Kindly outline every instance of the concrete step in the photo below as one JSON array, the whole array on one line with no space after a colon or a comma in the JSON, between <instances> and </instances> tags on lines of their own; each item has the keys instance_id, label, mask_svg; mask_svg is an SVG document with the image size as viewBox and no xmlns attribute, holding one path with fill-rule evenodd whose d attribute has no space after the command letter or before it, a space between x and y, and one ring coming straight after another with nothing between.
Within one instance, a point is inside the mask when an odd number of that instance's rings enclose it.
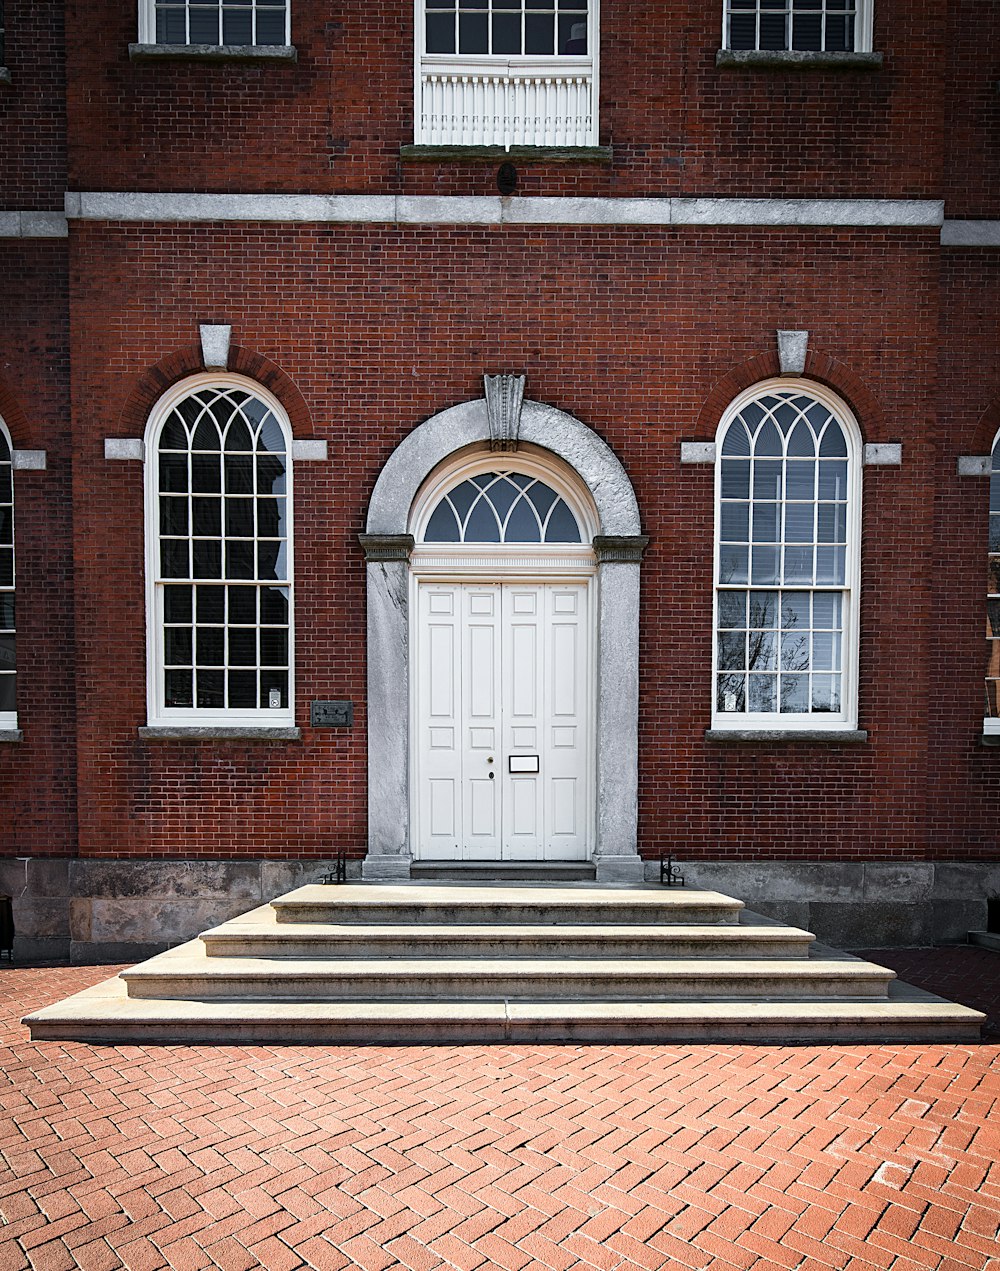
<instances>
[{"instance_id":1,"label":"concrete step","mask_svg":"<svg viewBox=\"0 0 1000 1271\"><path fill-rule=\"evenodd\" d=\"M823 997L884 998L894 972L857 959L776 961L728 960L455 958L318 961L293 959L205 958L203 951L188 944L121 973L131 997L278 1000L316 998L341 1001L423 1000L436 1002L469 1000L640 1001L671 999L788 1000Z\"/></svg>"},{"instance_id":2,"label":"concrete step","mask_svg":"<svg viewBox=\"0 0 1000 1271\"><path fill-rule=\"evenodd\" d=\"M608 1044L706 1042L753 1044L803 1042L872 1043L975 1042L979 1037L982 1014L895 983L888 1000L784 1002L660 1002L638 1001L592 1002L529 1001L505 1002L379 1002L174 1000L166 1001L128 997L124 981L117 977L26 1018L33 1039L70 1040L107 1044L168 1042L173 1044L316 1043L327 1045L604 1043Z\"/></svg>"},{"instance_id":3,"label":"concrete step","mask_svg":"<svg viewBox=\"0 0 1000 1271\"><path fill-rule=\"evenodd\" d=\"M743 903L720 893L690 889L672 889L638 885L633 888L609 888L587 883L560 886L543 884L480 885L403 883L390 885L380 884L306 885L272 902L278 923L386 924L457 925L545 925L557 923L609 925L682 923L687 924L737 924Z\"/></svg>"},{"instance_id":4,"label":"concrete step","mask_svg":"<svg viewBox=\"0 0 1000 1271\"><path fill-rule=\"evenodd\" d=\"M765 960L807 958L813 937L809 932L782 926L707 925L623 926L588 925L502 926L450 925L436 926L299 923L276 923L272 909L252 922L235 919L201 935L209 958L233 957L294 958L510 957L517 958L752 958Z\"/></svg>"},{"instance_id":5,"label":"concrete step","mask_svg":"<svg viewBox=\"0 0 1000 1271\"><path fill-rule=\"evenodd\" d=\"M487 882L542 881L553 883L563 881L595 881L596 869L592 862L550 862L546 861L528 862L512 861L490 862L427 860L413 862L410 867L410 876L412 880L428 882L443 880L464 882L481 881Z\"/></svg>"}]
</instances>

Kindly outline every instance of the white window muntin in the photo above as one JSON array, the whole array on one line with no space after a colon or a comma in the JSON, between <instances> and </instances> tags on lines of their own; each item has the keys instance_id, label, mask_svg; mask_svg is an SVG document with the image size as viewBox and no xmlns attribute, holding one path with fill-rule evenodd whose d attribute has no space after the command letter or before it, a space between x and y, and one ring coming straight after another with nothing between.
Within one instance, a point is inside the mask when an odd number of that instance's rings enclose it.
<instances>
[{"instance_id":1,"label":"white window muntin","mask_svg":"<svg viewBox=\"0 0 1000 1271\"><path fill-rule=\"evenodd\" d=\"M17 725L16 693L15 575L13 465L13 449L10 435L0 418L0 728L13 728Z\"/></svg>"},{"instance_id":2,"label":"white window muntin","mask_svg":"<svg viewBox=\"0 0 1000 1271\"><path fill-rule=\"evenodd\" d=\"M845 52L869 52L872 48L872 0L723 0L723 47L730 50Z\"/></svg>"},{"instance_id":3,"label":"white window muntin","mask_svg":"<svg viewBox=\"0 0 1000 1271\"><path fill-rule=\"evenodd\" d=\"M991 465L988 528L988 559L986 633L987 649L985 685L984 733L1000 734L1000 433L994 440Z\"/></svg>"},{"instance_id":4,"label":"white window muntin","mask_svg":"<svg viewBox=\"0 0 1000 1271\"><path fill-rule=\"evenodd\" d=\"M290 0L220 0L216 3L187 0L139 0L139 41L146 44L195 45L257 45L264 46L290 44Z\"/></svg>"},{"instance_id":5,"label":"white window muntin","mask_svg":"<svg viewBox=\"0 0 1000 1271\"><path fill-rule=\"evenodd\" d=\"M253 724L280 726L294 724L295 686L293 511L293 466L291 460L292 432L286 413L276 398L256 382L240 376L205 373L186 379L163 395L151 412L145 441L146 469L147 683L148 722L152 725L191 724L214 726ZM176 407L202 390L238 391L258 400L281 430L285 448L284 485L283 580L254 578L227 576L226 564L222 564L219 575L202 578L163 577L161 548L160 438ZM286 630L286 669L285 687L280 706L171 706L166 703L166 619L164 603L166 587L191 585L193 617L190 624L195 642L198 626L220 628L227 647L222 665L210 667L223 672L229 692L228 671L257 671L259 695L262 690L260 656L255 666L230 661L229 630L256 630L259 652L265 630ZM256 622L230 622L229 589L257 588ZM198 623L198 586L227 592L222 622L209 615L204 623ZM287 623L263 621L263 590L284 591ZM226 491L221 491L222 534L210 536L189 535L193 560L194 541L218 540L222 562L226 562ZM256 508L253 540L254 551L263 537L256 533ZM195 649L191 659L193 669L198 665Z\"/></svg>"},{"instance_id":6,"label":"white window muntin","mask_svg":"<svg viewBox=\"0 0 1000 1271\"><path fill-rule=\"evenodd\" d=\"M841 399L821 385L808 380L784 377L755 385L737 397L724 414L717 433L717 458L715 480L715 526L713 549L712 728L723 730L843 729L857 727L858 609L860 590L860 529L861 525L860 430L852 413ZM723 449L728 430L746 408L762 397L807 397L830 413L840 425L847 449L844 554L844 583L808 582L755 582L751 567L745 581L727 582L720 577L722 530L722 505ZM767 626L761 621L757 630L775 635L778 662L773 671L780 677L783 596L809 597L810 637L817 631L830 634L832 646L839 646L839 668L835 670L817 669L816 675L838 674L840 679L840 710L781 711L779 699L769 710L720 710L720 676L726 668L720 666L720 608L722 595L746 592L748 609L747 638L751 639L751 593L775 595L778 608ZM819 626L812 620L813 596L838 598L839 633L824 615ZM775 546L780 563L784 542L784 521L787 499L783 485L778 511L782 526ZM749 516L753 516L754 501L751 487ZM814 674L811 662L806 669L810 677Z\"/></svg>"},{"instance_id":7,"label":"white window muntin","mask_svg":"<svg viewBox=\"0 0 1000 1271\"><path fill-rule=\"evenodd\" d=\"M599 55L599 0L589 0L585 11L576 9L574 21L586 23L586 53L436 53L427 49L427 0L415 0L415 142L426 145L539 146L594 146L598 145ZM533 8L529 0L520 5L523 23ZM552 5L546 1L541 7L551 11Z\"/></svg>"}]
</instances>

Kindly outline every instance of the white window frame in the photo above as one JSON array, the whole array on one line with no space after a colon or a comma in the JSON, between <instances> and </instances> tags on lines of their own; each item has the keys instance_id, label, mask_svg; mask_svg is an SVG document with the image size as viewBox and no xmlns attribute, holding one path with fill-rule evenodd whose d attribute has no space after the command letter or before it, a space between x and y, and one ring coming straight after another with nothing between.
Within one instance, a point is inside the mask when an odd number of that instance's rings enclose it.
<instances>
[{"instance_id":1,"label":"white window frame","mask_svg":"<svg viewBox=\"0 0 1000 1271\"><path fill-rule=\"evenodd\" d=\"M582 56L545 55L431 54L426 52L426 0L414 0L415 57L414 78L414 135L416 144L501 145L508 149L513 145L594 146L599 144L599 62L600 0L587 0L588 55ZM510 85L512 93L520 81L527 79L551 81L554 89L556 82L575 76L589 76L589 126L585 136L568 141L555 130L549 130L547 140L542 129L537 140L527 142L517 136L508 117L501 136L467 141L452 141L437 135L439 131L423 123L424 74L455 77L464 83L498 77ZM485 103L485 89L475 89L471 101ZM520 109L527 111L523 97Z\"/></svg>"},{"instance_id":2,"label":"white window frame","mask_svg":"<svg viewBox=\"0 0 1000 1271\"><path fill-rule=\"evenodd\" d=\"M993 475L1000 459L1000 431L995 437L990 452L990 460L989 477L991 488ZM983 735L1000 736L1000 717L996 718L984 715L983 722ZM989 550L989 522L988 520L987 545L987 557L991 554ZM993 593L987 592L987 598ZM984 674L984 685L987 677Z\"/></svg>"},{"instance_id":3,"label":"white window frame","mask_svg":"<svg viewBox=\"0 0 1000 1271\"><path fill-rule=\"evenodd\" d=\"M265 726L294 727L295 699L294 478L292 456L292 430L287 414L277 398L253 379L227 373L204 372L184 379L161 396L150 413L145 435L145 516L147 659L147 720L149 727L175 727L183 725L199 727ZM240 388L268 405L283 432L286 447L287 569L289 595L288 648L288 704L284 708L222 709L196 707L168 708L163 703L165 649L162 603L162 585L159 581L159 509L158 442L163 427L175 405L198 390L209 387ZM220 586L234 580L218 579Z\"/></svg>"},{"instance_id":4,"label":"white window frame","mask_svg":"<svg viewBox=\"0 0 1000 1271\"><path fill-rule=\"evenodd\" d=\"M861 578L862 438L857 419L842 398L822 385L808 379L782 376L755 384L737 396L723 414L716 435L716 456L714 486L712 647L711 676L711 729L722 731L849 731L858 728L859 616ZM843 595L841 711L837 713L728 712L718 711L717 692L718 659L719 559L720 555L722 448L730 424L749 403L767 394L791 391L809 395L833 413L842 426L848 451L847 532L845 582L842 587L819 585L746 584L747 591L840 591Z\"/></svg>"},{"instance_id":5,"label":"white window frame","mask_svg":"<svg viewBox=\"0 0 1000 1271\"><path fill-rule=\"evenodd\" d=\"M873 10L874 0L855 0L855 38L854 49L850 52L859 53L871 52L873 47ZM727 50L732 49L729 40L729 24L730 0L722 0L722 41L720 47ZM804 51L787 48L783 50L753 50L772 52L788 51L799 52ZM791 0L785 0L790 7Z\"/></svg>"},{"instance_id":6,"label":"white window frame","mask_svg":"<svg viewBox=\"0 0 1000 1271\"><path fill-rule=\"evenodd\" d=\"M139 0L138 13L138 40L140 44L153 45L157 44L156 27L156 0ZM292 0L285 0L285 25L284 46L291 44L291 10ZM176 44L177 48L191 47L192 42L188 40L185 44ZM213 43L213 47L225 47L221 44L217 45ZM177 0L179 5L187 0ZM225 4L225 0L220 0L220 4ZM263 47L282 47L277 45ZM191 7L188 0L187 7Z\"/></svg>"},{"instance_id":7,"label":"white window frame","mask_svg":"<svg viewBox=\"0 0 1000 1271\"><path fill-rule=\"evenodd\" d=\"M0 433L6 442L10 458L12 495L11 500L13 572L11 588L4 586L3 591L12 591L15 596L15 642L16 640L17 612L16 601L17 581L16 516L16 500L14 488L14 449L12 437L4 421L0 416ZM0 730L17 729L17 708L12 711L0 711ZM14 683L16 696L19 674L15 665Z\"/></svg>"}]
</instances>

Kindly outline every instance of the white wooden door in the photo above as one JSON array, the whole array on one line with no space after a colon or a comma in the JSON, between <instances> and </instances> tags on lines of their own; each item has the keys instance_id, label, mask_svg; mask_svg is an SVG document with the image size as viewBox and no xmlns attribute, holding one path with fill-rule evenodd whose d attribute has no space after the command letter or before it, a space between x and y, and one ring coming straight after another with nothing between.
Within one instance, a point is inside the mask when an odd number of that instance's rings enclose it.
<instances>
[{"instance_id":1,"label":"white wooden door","mask_svg":"<svg viewBox=\"0 0 1000 1271\"><path fill-rule=\"evenodd\" d=\"M589 677L589 584L513 583L490 584L422 583L418 589L416 648L416 855L424 859L580 860L588 858L591 790L588 717Z\"/></svg>"}]
</instances>

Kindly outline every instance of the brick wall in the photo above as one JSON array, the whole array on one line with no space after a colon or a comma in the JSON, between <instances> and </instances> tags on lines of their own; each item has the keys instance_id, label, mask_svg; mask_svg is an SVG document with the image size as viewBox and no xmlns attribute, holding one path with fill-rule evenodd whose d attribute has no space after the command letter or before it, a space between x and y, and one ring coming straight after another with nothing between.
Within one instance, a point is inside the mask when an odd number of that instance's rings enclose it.
<instances>
[{"instance_id":1,"label":"brick wall","mask_svg":"<svg viewBox=\"0 0 1000 1271\"><path fill-rule=\"evenodd\" d=\"M62 210L67 179L66 152L65 72L63 6L58 0L5 0L5 63L11 74L10 84L0 83L0 133L3 139L0 149L0 209Z\"/></svg>"}]
</instances>

